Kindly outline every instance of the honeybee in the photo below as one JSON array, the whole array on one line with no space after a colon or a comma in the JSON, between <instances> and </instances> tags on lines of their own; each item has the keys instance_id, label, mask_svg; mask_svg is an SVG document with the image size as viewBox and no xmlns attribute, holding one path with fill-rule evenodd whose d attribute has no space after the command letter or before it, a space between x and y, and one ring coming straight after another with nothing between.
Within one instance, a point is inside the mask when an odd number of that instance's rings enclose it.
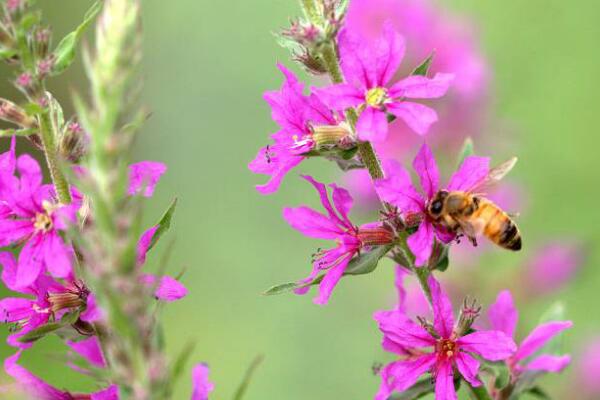
<instances>
[{"instance_id":1,"label":"honeybee","mask_svg":"<svg viewBox=\"0 0 600 400\"><path fill-rule=\"evenodd\" d=\"M521 236L518 228L510 216L494 203L480 194L483 188L499 181L516 165L517 158L513 158L490 170L485 179L478 183L468 191L453 191L441 190L436 193L428 205L427 211L429 215L435 222L453 232L464 234L476 247L477 243L476 238L482 235L503 248L515 251L520 250L522 245Z\"/></svg>"}]
</instances>

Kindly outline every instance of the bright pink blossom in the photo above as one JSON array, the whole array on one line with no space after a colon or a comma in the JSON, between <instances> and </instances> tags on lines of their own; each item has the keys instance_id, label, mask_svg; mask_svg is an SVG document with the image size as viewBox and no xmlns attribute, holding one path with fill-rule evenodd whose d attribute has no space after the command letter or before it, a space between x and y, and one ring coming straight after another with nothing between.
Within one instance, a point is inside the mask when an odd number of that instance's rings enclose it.
<instances>
[{"instance_id":1,"label":"bright pink blossom","mask_svg":"<svg viewBox=\"0 0 600 400\"><path fill-rule=\"evenodd\" d=\"M440 178L437 164L431 151L427 145L423 144L413 163L413 167L419 178L422 192L418 191L413 184L409 173L403 166L391 160L385 163L386 178L375 182L376 188L379 195L383 200L393 205L397 206L402 215L406 218L416 214L422 219L416 232L408 238L407 243L416 258L415 265L421 266L427 263L431 254L435 239L447 244L454 239L455 234L447 231L444 227L438 225L428 217L427 209L430 202L440 189ZM449 191L469 191L478 185L489 173L489 158L484 157L468 156L458 170L453 174L445 188Z\"/></svg>"},{"instance_id":2,"label":"bright pink blossom","mask_svg":"<svg viewBox=\"0 0 600 400\"><path fill-rule=\"evenodd\" d=\"M569 365L571 359L569 355L565 355L537 354L543 347L547 343L557 335L572 326L572 321L550 321L539 325L522 341L515 354L510 357L506 362L514 376L517 376L523 372L528 371L559 372ZM500 292L495 303L490 306L488 313L488 317L493 328L503 332L510 337L514 337L518 318L518 312L515 307L512 296L508 290Z\"/></svg>"},{"instance_id":3,"label":"bright pink blossom","mask_svg":"<svg viewBox=\"0 0 600 400\"><path fill-rule=\"evenodd\" d=\"M145 197L152 197L156 186L162 175L166 172L167 168L165 164L159 162L149 161L141 161L143 162L134 163L129 166L129 183L128 194L133 195L140 194Z\"/></svg>"},{"instance_id":4,"label":"bright pink blossom","mask_svg":"<svg viewBox=\"0 0 600 400\"><path fill-rule=\"evenodd\" d=\"M345 82L316 90L317 95L330 107L341 111L350 107L359 107L361 110L356 127L359 139L377 142L382 142L387 138L388 126L386 113L390 113L403 120L412 130L421 135L426 134L429 128L438 118L434 110L422 104L410 101L406 99L429 99L442 97L447 91L453 76L449 74L438 73L432 78L421 76L410 76L395 83L392 80L404 56L405 48L404 38L396 31L390 23L385 23L380 39L372 42L348 29L342 30L339 35L339 50Z\"/></svg>"},{"instance_id":5,"label":"bright pink blossom","mask_svg":"<svg viewBox=\"0 0 600 400\"><path fill-rule=\"evenodd\" d=\"M276 191L285 175L305 159L304 154L314 149L315 143L312 136L311 125L335 125L339 122L331 111L313 94L307 96L303 95L304 86L291 71L279 63L278 67L285 76L285 80L280 90L266 92L264 98L271 108L272 112L272 119L278 124L281 129L271 136L274 143L260 149L256 157L248 166L253 173L270 175L270 179L266 184L255 186L261 194L269 194Z\"/></svg>"},{"instance_id":6,"label":"bright pink blossom","mask_svg":"<svg viewBox=\"0 0 600 400\"><path fill-rule=\"evenodd\" d=\"M393 238L391 233L377 224L370 224L360 227L354 226L347 216L353 204L352 198L346 190L333 184L329 185L332 190L332 196L333 204L329 199L326 186L309 176L302 177L312 184L319 194L321 203L327 212L326 215L305 206L293 208L284 208L283 217L292 227L307 236L320 239L337 241L337 246L331 249L320 251L313 263L313 269L310 275L298 283L306 284L312 282L320 273L325 271L325 275L319 286L319 294L314 301L318 304L326 304L331 294L347 267L351 259L366 245L390 243ZM308 292L309 286L296 290L299 295Z\"/></svg>"},{"instance_id":7,"label":"bright pink blossom","mask_svg":"<svg viewBox=\"0 0 600 400\"><path fill-rule=\"evenodd\" d=\"M191 400L207 400L210 392L214 391L214 384L210 381L208 377L209 373L209 369L207 365L203 363L199 363L193 368L192 375L192 380L193 390Z\"/></svg>"},{"instance_id":8,"label":"bright pink blossom","mask_svg":"<svg viewBox=\"0 0 600 400\"><path fill-rule=\"evenodd\" d=\"M385 350L401 355L401 360L390 363L381 370L382 383L375 399L386 400L393 391L403 391L414 385L421 375L430 372L435 381L435 392L436 400L457 400L454 384L454 372L455 368L470 385L476 387L482 385L477 375L481 364L473 355L474 354L491 361L505 360L515 352L516 346L512 339L500 331L477 331L462 336L455 326L452 306L449 299L435 279L430 275L428 282L431 291L435 334L409 319L404 312L398 309L376 312L374 317L384 335L383 345Z\"/></svg>"},{"instance_id":9,"label":"bright pink blossom","mask_svg":"<svg viewBox=\"0 0 600 400\"><path fill-rule=\"evenodd\" d=\"M73 190L74 202L69 205L58 204L53 186L42 184L42 173L38 162L27 154L15 158L14 143L8 153L3 154L1 164L3 169L0 173L0 247L23 244L19 257L15 286L24 287L31 285L41 273L46 271L58 278L65 278L72 273L71 265L73 255L72 248L65 243L60 234L67 229L68 224L76 221L76 214L81 204L80 195Z\"/></svg>"}]
</instances>

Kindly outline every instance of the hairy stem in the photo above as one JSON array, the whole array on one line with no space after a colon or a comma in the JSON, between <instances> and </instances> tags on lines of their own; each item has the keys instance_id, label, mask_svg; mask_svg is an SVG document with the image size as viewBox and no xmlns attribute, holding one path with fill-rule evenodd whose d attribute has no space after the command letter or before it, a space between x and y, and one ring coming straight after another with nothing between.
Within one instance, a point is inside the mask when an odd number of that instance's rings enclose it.
<instances>
[{"instance_id":1,"label":"hairy stem","mask_svg":"<svg viewBox=\"0 0 600 400\"><path fill-rule=\"evenodd\" d=\"M68 183L60 168L57 150L55 141L56 133L50 119L49 111L44 111L39 115L38 120L40 131L40 136L42 143L45 156L50 173L52 181L55 187L59 202L63 204L68 204L72 201Z\"/></svg>"}]
</instances>

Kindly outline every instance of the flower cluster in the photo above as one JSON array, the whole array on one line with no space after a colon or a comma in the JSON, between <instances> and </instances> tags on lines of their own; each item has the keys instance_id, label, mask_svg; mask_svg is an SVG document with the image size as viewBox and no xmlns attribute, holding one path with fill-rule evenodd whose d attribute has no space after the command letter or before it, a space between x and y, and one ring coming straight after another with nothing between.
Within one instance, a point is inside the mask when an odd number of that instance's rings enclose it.
<instances>
[{"instance_id":1,"label":"flower cluster","mask_svg":"<svg viewBox=\"0 0 600 400\"><path fill-rule=\"evenodd\" d=\"M274 143L262 148L249 166L251 172L271 175L268 184L256 187L261 194L273 194L281 184L285 174L308 158L322 157L335 162L343 172L356 171L369 178L362 191L369 191L378 201L369 205L380 216L362 225L349 215L354 202L350 193L335 183L325 185L311 176L301 176L316 189L324 213L305 206L283 209L285 222L305 236L334 242L328 249L320 249L313 255L312 270L306 278L272 287L265 294L277 294L289 291L305 295L313 285L318 285L317 305L327 304L343 276L372 273L384 257L396 261L398 302L394 309L373 314L383 335L383 348L398 358L378 371L382 383L375 399L391 399L395 392L404 392L407 399L434 393L437 400L457 399L456 388L465 384L476 399L516 399L531 390L541 392L536 380L544 373L561 372L570 362L570 357L549 348L571 323L557 318L545 319L518 347L514 340L517 315L510 292L502 291L488 312L490 329L479 319L482 309L475 300L465 300L455 321L451 300L435 276L449 269L449 250L466 237L473 247L483 240L515 252L522 248L522 236L512 216L488 193L515 165L516 157L491 168L489 157L474 156L472 141L465 142L456 171L443 183L441 170L428 143L439 143L440 128L431 130L440 117L448 118L446 106L440 115L436 110L448 92L455 105L468 98L478 104L487 75L485 64L477 54L470 37L448 27L446 19L433 17L434 8L426 2L409 1L401 3L383 0L343 2L318 0L302 2L305 15L283 33L285 47L294 49L289 42L310 50L311 63L294 53L295 59L313 74L328 74L332 82L310 87L309 91L289 69L279 65L286 78L280 91L264 94L280 131L272 136ZM411 172L402 163L407 150L393 151L397 143L415 143L415 137L420 147L411 163L420 187L413 185ZM416 297L403 286L408 276L414 276L422 288ZM307 26L314 32L329 32L309 40ZM407 48L411 48L408 66L401 67ZM365 182L352 174L351 186ZM438 45L444 49L438 59L434 52ZM422 54L421 60L414 60L414 54Z\"/></svg>"}]
</instances>

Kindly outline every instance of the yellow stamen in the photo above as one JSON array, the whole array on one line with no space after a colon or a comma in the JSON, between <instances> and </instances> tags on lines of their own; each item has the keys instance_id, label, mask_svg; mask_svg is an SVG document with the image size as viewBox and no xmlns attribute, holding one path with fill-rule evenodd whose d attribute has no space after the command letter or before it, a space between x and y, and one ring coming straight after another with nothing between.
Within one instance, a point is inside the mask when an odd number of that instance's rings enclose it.
<instances>
[{"instance_id":1,"label":"yellow stamen","mask_svg":"<svg viewBox=\"0 0 600 400\"><path fill-rule=\"evenodd\" d=\"M376 87L368 90L365 96L365 100L368 105L372 107L380 107L384 104L387 99L387 90L382 87Z\"/></svg>"}]
</instances>

